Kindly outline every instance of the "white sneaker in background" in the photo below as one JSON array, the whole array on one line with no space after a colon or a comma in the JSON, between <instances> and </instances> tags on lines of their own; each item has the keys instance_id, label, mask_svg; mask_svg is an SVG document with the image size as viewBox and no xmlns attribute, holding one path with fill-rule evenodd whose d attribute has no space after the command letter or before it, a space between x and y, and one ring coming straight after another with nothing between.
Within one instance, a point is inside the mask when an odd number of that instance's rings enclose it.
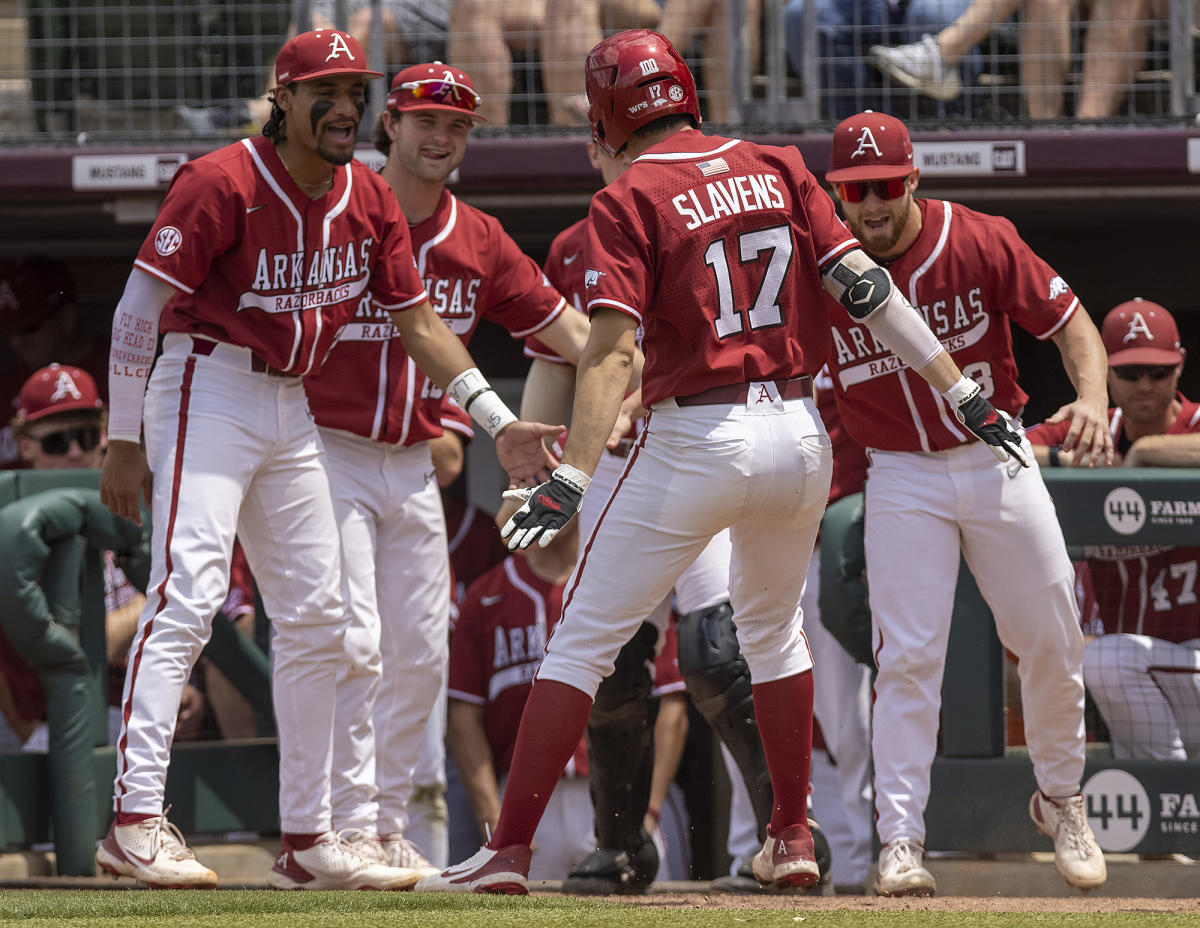
<instances>
[{"instance_id":1,"label":"white sneaker in background","mask_svg":"<svg viewBox=\"0 0 1200 928\"><path fill-rule=\"evenodd\" d=\"M915 89L935 99L944 100L954 100L961 92L961 81L956 67L948 67L943 60L939 46L933 36L925 34L919 42L892 47L872 46L868 52L868 58L875 67L890 78L904 85Z\"/></svg>"},{"instance_id":2,"label":"white sneaker in background","mask_svg":"<svg viewBox=\"0 0 1200 928\"><path fill-rule=\"evenodd\" d=\"M1041 832L1051 837L1054 842L1056 868L1068 883L1085 890L1095 889L1106 881L1107 873L1105 860L1087 820L1084 798L1081 793L1061 800L1049 798L1039 790L1030 799L1030 816Z\"/></svg>"},{"instance_id":3,"label":"white sneaker in background","mask_svg":"<svg viewBox=\"0 0 1200 928\"><path fill-rule=\"evenodd\" d=\"M342 833L326 832L311 848L298 849L291 845L286 835L282 841L281 852L268 876L269 885L278 889L324 890L374 889L383 890L410 890L418 878L412 871L388 866L383 860L381 850L373 851L357 848Z\"/></svg>"},{"instance_id":4,"label":"white sneaker in background","mask_svg":"<svg viewBox=\"0 0 1200 928\"><path fill-rule=\"evenodd\" d=\"M882 896L933 896L936 892L936 883L931 873L923 866L924 848L920 843L908 838L902 838L883 847L881 851L874 886L876 893Z\"/></svg>"}]
</instances>

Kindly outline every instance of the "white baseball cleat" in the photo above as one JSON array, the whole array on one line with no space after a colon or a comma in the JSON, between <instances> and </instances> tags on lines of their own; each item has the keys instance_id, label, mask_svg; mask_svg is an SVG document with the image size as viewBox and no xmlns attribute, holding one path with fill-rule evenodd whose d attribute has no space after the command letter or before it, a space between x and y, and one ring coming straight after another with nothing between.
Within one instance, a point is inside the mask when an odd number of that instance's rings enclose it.
<instances>
[{"instance_id":1,"label":"white baseball cleat","mask_svg":"<svg viewBox=\"0 0 1200 928\"><path fill-rule=\"evenodd\" d=\"M913 839L901 838L883 847L880 855L874 887L877 894L883 896L933 896L936 892L936 884L932 875L923 865L924 847Z\"/></svg>"},{"instance_id":2,"label":"white baseball cleat","mask_svg":"<svg viewBox=\"0 0 1200 928\"><path fill-rule=\"evenodd\" d=\"M415 843L407 839L399 833L380 836L378 840L385 860L389 866L410 870L416 874L418 880L439 873L438 868L427 859Z\"/></svg>"},{"instance_id":3,"label":"white baseball cleat","mask_svg":"<svg viewBox=\"0 0 1200 928\"><path fill-rule=\"evenodd\" d=\"M498 894L524 895L528 893L527 878L531 855L530 846L513 844L496 850L483 846L475 855L463 862L420 880L413 888L417 891L493 893Z\"/></svg>"},{"instance_id":4,"label":"white baseball cleat","mask_svg":"<svg viewBox=\"0 0 1200 928\"><path fill-rule=\"evenodd\" d=\"M961 92L961 81L956 68L947 66L935 39L927 34L918 42L893 47L873 46L868 51L869 60L876 68L892 79L935 99L947 101L957 98Z\"/></svg>"},{"instance_id":5,"label":"white baseball cleat","mask_svg":"<svg viewBox=\"0 0 1200 928\"><path fill-rule=\"evenodd\" d=\"M1062 800L1052 799L1039 790L1032 795L1030 802L1030 816L1041 832L1051 837L1054 842L1056 868L1068 883L1084 890L1095 889L1105 882L1107 876L1106 863L1088 822L1083 795L1079 793Z\"/></svg>"},{"instance_id":6,"label":"white baseball cleat","mask_svg":"<svg viewBox=\"0 0 1200 928\"><path fill-rule=\"evenodd\" d=\"M754 856L752 865L754 877L761 885L776 888L798 887L805 888L816 885L819 879L819 869L816 860L812 835L807 822L786 827L777 835L773 835L769 826L762 850Z\"/></svg>"},{"instance_id":7,"label":"white baseball cleat","mask_svg":"<svg viewBox=\"0 0 1200 928\"><path fill-rule=\"evenodd\" d=\"M355 847L343 833L326 832L311 848L297 849L284 837L280 854L268 876L268 883L275 889L320 890L340 890L367 889L400 891L410 889L420 876L415 871L387 866L380 850L371 851Z\"/></svg>"},{"instance_id":8,"label":"white baseball cleat","mask_svg":"<svg viewBox=\"0 0 1200 928\"><path fill-rule=\"evenodd\" d=\"M194 854L186 845L178 829L168 821L165 812L156 817L128 825L118 825L115 820L96 851L96 862L102 870L112 874L132 877L152 888L214 888L218 882L217 874L198 862Z\"/></svg>"}]
</instances>

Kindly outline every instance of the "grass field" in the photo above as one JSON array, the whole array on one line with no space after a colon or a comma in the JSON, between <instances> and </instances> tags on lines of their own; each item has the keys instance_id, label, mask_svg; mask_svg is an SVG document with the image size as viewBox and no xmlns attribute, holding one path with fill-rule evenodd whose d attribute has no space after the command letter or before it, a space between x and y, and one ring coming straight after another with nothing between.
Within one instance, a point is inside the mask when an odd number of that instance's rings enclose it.
<instances>
[{"instance_id":1,"label":"grass field","mask_svg":"<svg viewBox=\"0 0 1200 928\"><path fill-rule=\"evenodd\" d=\"M1129 911L1106 912L942 911L890 906L877 912L854 908L805 907L803 899L782 908L753 907L728 896L716 907L708 897L696 896L697 905L655 903L653 895L636 902L589 900L553 895L525 898L358 892L290 893L255 891L170 892L33 890L0 890L0 923L19 920L28 926L103 926L107 928L162 928L245 926L256 928L314 928L418 925L422 928L443 928L568 926L572 928L640 928L647 925L677 928L742 928L746 926L787 926L791 928L972 928L976 926L1053 926L1057 928L1164 928L1176 925L1200 925L1200 914Z\"/></svg>"}]
</instances>

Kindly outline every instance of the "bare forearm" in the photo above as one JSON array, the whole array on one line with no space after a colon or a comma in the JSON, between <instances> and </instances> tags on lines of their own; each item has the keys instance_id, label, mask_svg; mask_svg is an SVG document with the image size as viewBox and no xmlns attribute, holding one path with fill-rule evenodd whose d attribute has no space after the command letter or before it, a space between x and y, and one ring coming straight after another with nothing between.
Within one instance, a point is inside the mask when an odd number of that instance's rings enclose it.
<instances>
[{"instance_id":1,"label":"bare forearm","mask_svg":"<svg viewBox=\"0 0 1200 928\"><path fill-rule=\"evenodd\" d=\"M427 302L414 309L391 313L392 321L399 330L405 349L417 365L440 388L445 389L454 377L466 370L475 367L475 363L461 341L437 315Z\"/></svg>"},{"instance_id":2,"label":"bare forearm","mask_svg":"<svg viewBox=\"0 0 1200 928\"><path fill-rule=\"evenodd\" d=\"M593 473L613 428L628 384L631 361L629 356L614 352L602 357L590 357L585 354L578 369L575 400L572 415L572 424L564 462L589 475Z\"/></svg>"},{"instance_id":3,"label":"bare forearm","mask_svg":"<svg viewBox=\"0 0 1200 928\"><path fill-rule=\"evenodd\" d=\"M480 823L492 828L498 819L500 808L498 784L491 752L482 723L482 708L451 699L448 707L447 726L447 738L456 767Z\"/></svg>"},{"instance_id":4,"label":"bare forearm","mask_svg":"<svg viewBox=\"0 0 1200 928\"><path fill-rule=\"evenodd\" d=\"M655 726L655 739L654 762L649 802L651 808L660 809L678 770L688 733L687 700L682 694L671 694L662 698Z\"/></svg>"},{"instance_id":5,"label":"bare forearm","mask_svg":"<svg viewBox=\"0 0 1200 928\"><path fill-rule=\"evenodd\" d=\"M1125 459L1125 463L1130 466L1185 467L1200 467L1200 433L1182 435L1158 435L1146 436L1135 441Z\"/></svg>"},{"instance_id":6,"label":"bare forearm","mask_svg":"<svg viewBox=\"0 0 1200 928\"><path fill-rule=\"evenodd\" d=\"M1107 389L1106 384L1107 358L1100 334L1083 307L1079 306L1067 325L1052 337L1060 352L1065 370L1075 389L1079 399L1102 408L1107 406Z\"/></svg>"},{"instance_id":7,"label":"bare forearm","mask_svg":"<svg viewBox=\"0 0 1200 928\"><path fill-rule=\"evenodd\" d=\"M576 368L572 366L535 358L531 365L524 384L520 410L520 417L527 421L554 422L567 422L571 411L575 388Z\"/></svg>"}]
</instances>

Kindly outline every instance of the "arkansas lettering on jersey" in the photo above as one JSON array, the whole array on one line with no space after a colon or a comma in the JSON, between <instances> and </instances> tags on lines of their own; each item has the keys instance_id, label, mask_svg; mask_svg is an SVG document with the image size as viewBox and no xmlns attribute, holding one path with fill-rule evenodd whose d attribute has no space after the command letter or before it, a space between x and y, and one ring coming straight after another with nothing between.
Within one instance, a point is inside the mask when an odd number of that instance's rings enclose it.
<instances>
[{"instance_id":1,"label":"arkansas lettering on jersey","mask_svg":"<svg viewBox=\"0 0 1200 928\"><path fill-rule=\"evenodd\" d=\"M964 374L978 381L986 398L996 407L1018 418L1028 398L1018 384L1009 319L1040 339L1048 339L1064 326L1080 303L1065 282L1021 240L1011 222L944 201L917 199L923 220L922 230L911 248L887 267L897 287L920 313ZM830 359L838 405L850 434L865 446L894 451L941 451L974 440L939 394L846 312L831 311L833 350Z\"/></svg>"},{"instance_id":2,"label":"arkansas lettering on jersey","mask_svg":"<svg viewBox=\"0 0 1200 928\"><path fill-rule=\"evenodd\" d=\"M451 643L448 691L449 697L484 707L484 726L498 776L509 770L524 706L543 655L548 633L561 615L563 584L551 584L534 574L522 558L513 555L480 577L468 588ZM586 747L581 740L566 773L586 775Z\"/></svg>"},{"instance_id":3,"label":"arkansas lettering on jersey","mask_svg":"<svg viewBox=\"0 0 1200 928\"><path fill-rule=\"evenodd\" d=\"M836 215L831 201L805 166L798 151L683 130L668 137L638 157L623 175L593 197L584 256L586 305L590 313L604 306L630 315L643 325L643 398L647 407L666 397L694 394L715 386L765 379L785 379L819 370L829 350L828 307L820 281L820 270L859 245Z\"/></svg>"},{"instance_id":4,"label":"arkansas lettering on jersey","mask_svg":"<svg viewBox=\"0 0 1200 928\"><path fill-rule=\"evenodd\" d=\"M328 194L313 200L302 192L282 164L270 140L260 137L235 143L182 166L175 177L134 265L177 289L161 317L161 331L193 333L247 347L272 367L298 374L318 372L342 325L351 318L360 302L369 297L391 311L417 306L426 295L414 265L407 224L387 184L357 160L334 170L334 183Z\"/></svg>"},{"instance_id":5,"label":"arkansas lettering on jersey","mask_svg":"<svg viewBox=\"0 0 1200 928\"><path fill-rule=\"evenodd\" d=\"M435 311L466 344L482 317L504 326L516 338L523 338L549 325L566 305L533 260L523 253L495 218L461 202L445 189L434 214L411 229L416 266ZM442 394L413 363L384 310L365 298L343 331L320 376L306 378L305 385L317 425L348 431L381 441L409 444L441 435Z\"/></svg>"}]
</instances>

